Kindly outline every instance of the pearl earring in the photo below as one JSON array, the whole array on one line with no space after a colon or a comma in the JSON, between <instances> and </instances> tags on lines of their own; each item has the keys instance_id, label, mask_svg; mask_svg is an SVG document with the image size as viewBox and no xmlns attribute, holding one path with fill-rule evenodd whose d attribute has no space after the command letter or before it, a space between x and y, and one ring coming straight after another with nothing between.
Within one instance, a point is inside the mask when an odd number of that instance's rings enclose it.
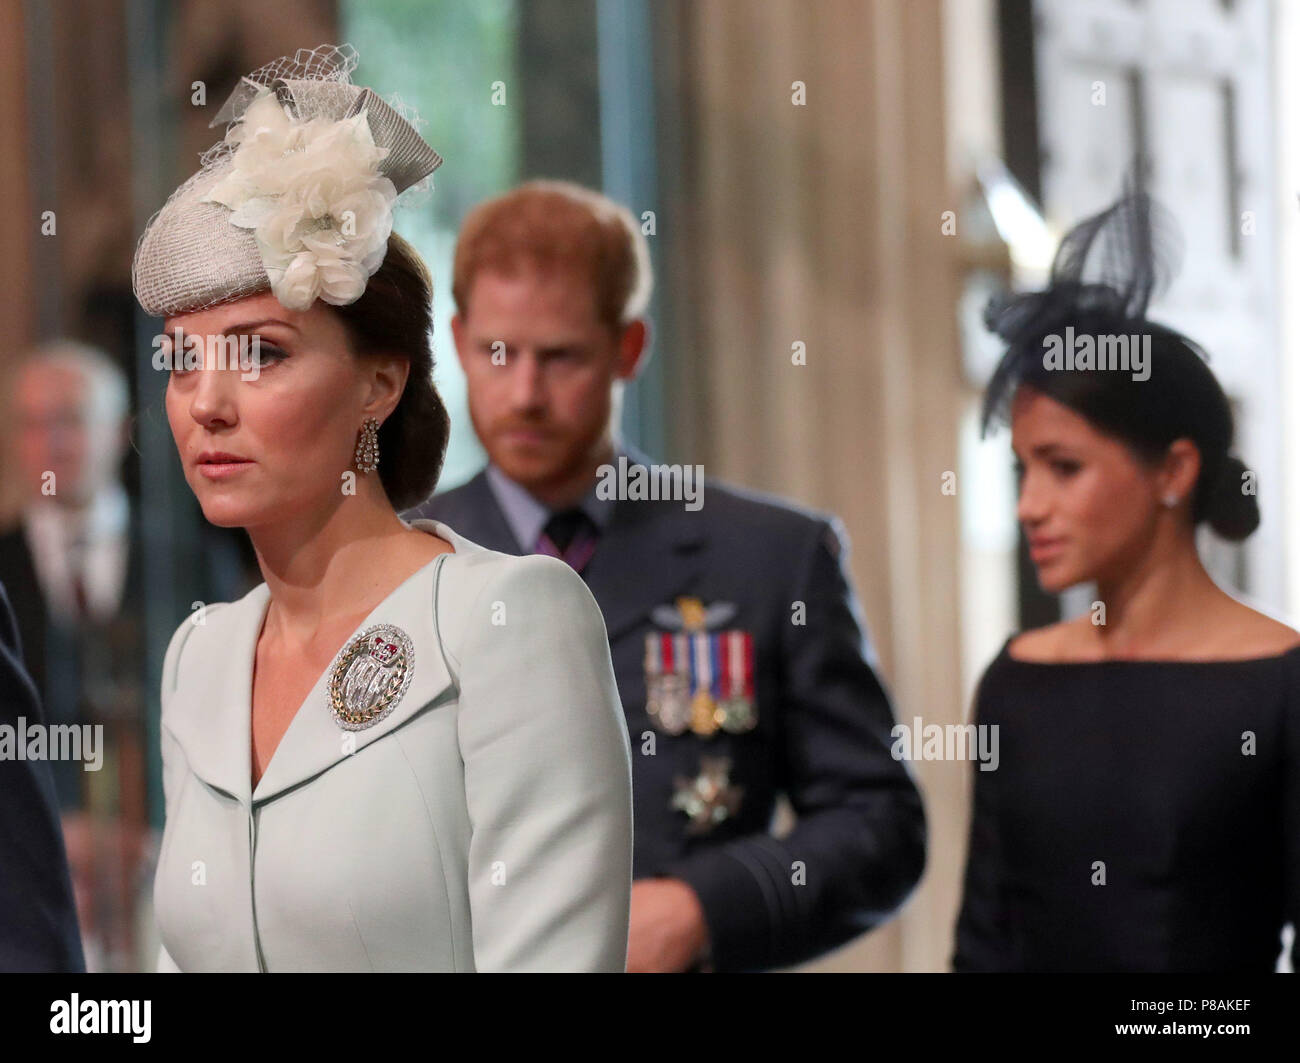
<instances>
[{"instance_id":1,"label":"pearl earring","mask_svg":"<svg viewBox=\"0 0 1300 1063\"><path fill-rule=\"evenodd\" d=\"M1174 508L1178 503L1178 497L1173 494L1166 494L1162 500L1164 506L1168 508Z\"/></svg>"},{"instance_id":2,"label":"pearl earring","mask_svg":"<svg viewBox=\"0 0 1300 1063\"><path fill-rule=\"evenodd\" d=\"M354 457L357 469L364 473L372 472L377 468L379 459L378 438L377 434L379 423L374 417L367 417L364 422L359 434Z\"/></svg>"}]
</instances>

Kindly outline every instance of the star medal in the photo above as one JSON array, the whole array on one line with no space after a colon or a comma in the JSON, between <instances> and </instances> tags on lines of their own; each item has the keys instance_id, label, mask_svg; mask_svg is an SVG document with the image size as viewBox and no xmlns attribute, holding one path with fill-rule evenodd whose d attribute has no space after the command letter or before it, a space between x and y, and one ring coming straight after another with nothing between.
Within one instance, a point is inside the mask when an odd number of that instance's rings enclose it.
<instances>
[{"instance_id":1,"label":"star medal","mask_svg":"<svg viewBox=\"0 0 1300 1063\"><path fill-rule=\"evenodd\" d=\"M380 624L371 627L354 637L340 652L330 670L327 692L333 717L340 728L352 731L362 730L378 723L392 711L407 691L412 678L414 653L412 641L404 631L390 624Z\"/></svg>"},{"instance_id":2,"label":"star medal","mask_svg":"<svg viewBox=\"0 0 1300 1063\"><path fill-rule=\"evenodd\" d=\"M686 831L694 836L707 833L724 820L738 812L743 794L743 788L729 785L729 776L731 765L730 759L725 757L702 757L700 762L701 770L695 779L686 780L679 776L674 781L675 791L672 801L672 808L686 813L691 822Z\"/></svg>"}]
</instances>

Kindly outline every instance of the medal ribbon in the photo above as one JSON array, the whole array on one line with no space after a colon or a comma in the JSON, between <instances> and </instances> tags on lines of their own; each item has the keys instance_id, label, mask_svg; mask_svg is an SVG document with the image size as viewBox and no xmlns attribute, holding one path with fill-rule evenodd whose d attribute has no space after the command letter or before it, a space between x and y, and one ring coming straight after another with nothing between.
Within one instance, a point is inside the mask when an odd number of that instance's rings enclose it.
<instances>
[{"instance_id":1,"label":"medal ribbon","mask_svg":"<svg viewBox=\"0 0 1300 1063\"><path fill-rule=\"evenodd\" d=\"M694 672L692 686L692 692L710 692L713 685L713 660L710 652L712 639L705 633L698 633L693 636L694 661Z\"/></svg>"}]
</instances>

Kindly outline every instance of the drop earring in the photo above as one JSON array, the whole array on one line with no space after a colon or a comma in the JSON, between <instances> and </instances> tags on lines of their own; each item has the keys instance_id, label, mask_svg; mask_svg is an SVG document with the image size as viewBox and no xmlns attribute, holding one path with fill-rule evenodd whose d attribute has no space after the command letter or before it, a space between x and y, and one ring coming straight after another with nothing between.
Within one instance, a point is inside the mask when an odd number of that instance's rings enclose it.
<instances>
[{"instance_id":1,"label":"drop earring","mask_svg":"<svg viewBox=\"0 0 1300 1063\"><path fill-rule=\"evenodd\" d=\"M354 456L357 469L363 473L373 472L377 467L379 459L378 432L379 422L373 417L367 417L364 422L359 434Z\"/></svg>"}]
</instances>

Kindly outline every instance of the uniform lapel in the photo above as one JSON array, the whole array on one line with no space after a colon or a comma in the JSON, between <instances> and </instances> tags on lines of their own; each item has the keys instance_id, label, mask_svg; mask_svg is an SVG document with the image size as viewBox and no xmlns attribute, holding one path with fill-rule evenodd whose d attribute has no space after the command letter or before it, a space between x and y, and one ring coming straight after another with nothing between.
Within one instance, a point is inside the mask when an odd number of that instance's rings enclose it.
<instances>
[{"instance_id":1,"label":"uniform lapel","mask_svg":"<svg viewBox=\"0 0 1300 1063\"><path fill-rule=\"evenodd\" d=\"M704 534L699 513L686 512L679 501L617 501L609 522L583 575L602 611L611 642L642 621L656 605L672 602L678 595L696 586L701 573Z\"/></svg>"},{"instance_id":2,"label":"uniform lapel","mask_svg":"<svg viewBox=\"0 0 1300 1063\"><path fill-rule=\"evenodd\" d=\"M702 513L686 511L681 501L634 501L619 500L582 575L600 606L611 642L644 619L654 606L671 602L680 594L695 586L701 573L701 548L705 540ZM459 531L483 547L511 554L521 551L483 471L462 487L448 495L446 508L437 511ZM649 465L649 459L633 448L624 447L631 463Z\"/></svg>"},{"instance_id":3,"label":"uniform lapel","mask_svg":"<svg viewBox=\"0 0 1300 1063\"><path fill-rule=\"evenodd\" d=\"M455 530L484 548L513 555L528 551L528 547L518 544L507 520L496 499L484 470L443 500L436 497L420 511L436 512L448 521Z\"/></svg>"},{"instance_id":4,"label":"uniform lapel","mask_svg":"<svg viewBox=\"0 0 1300 1063\"><path fill-rule=\"evenodd\" d=\"M206 783L246 803L263 803L310 779L402 726L412 717L444 696L453 686L435 630L434 607L437 578L449 555L441 555L409 578L373 610L346 641L375 624L390 623L408 633L415 648L411 683L397 706L380 722L358 731L344 731L334 722L327 699L329 668L322 673L292 719L255 790L251 790L251 696L256 643L269 601L269 590L264 583L232 607L214 612L203 645L217 650L201 660L185 659L184 682L173 697L166 725L179 742L194 773ZM473 546L442 525L435 525L462 553Z\"/></svg>"}]
</instances>

